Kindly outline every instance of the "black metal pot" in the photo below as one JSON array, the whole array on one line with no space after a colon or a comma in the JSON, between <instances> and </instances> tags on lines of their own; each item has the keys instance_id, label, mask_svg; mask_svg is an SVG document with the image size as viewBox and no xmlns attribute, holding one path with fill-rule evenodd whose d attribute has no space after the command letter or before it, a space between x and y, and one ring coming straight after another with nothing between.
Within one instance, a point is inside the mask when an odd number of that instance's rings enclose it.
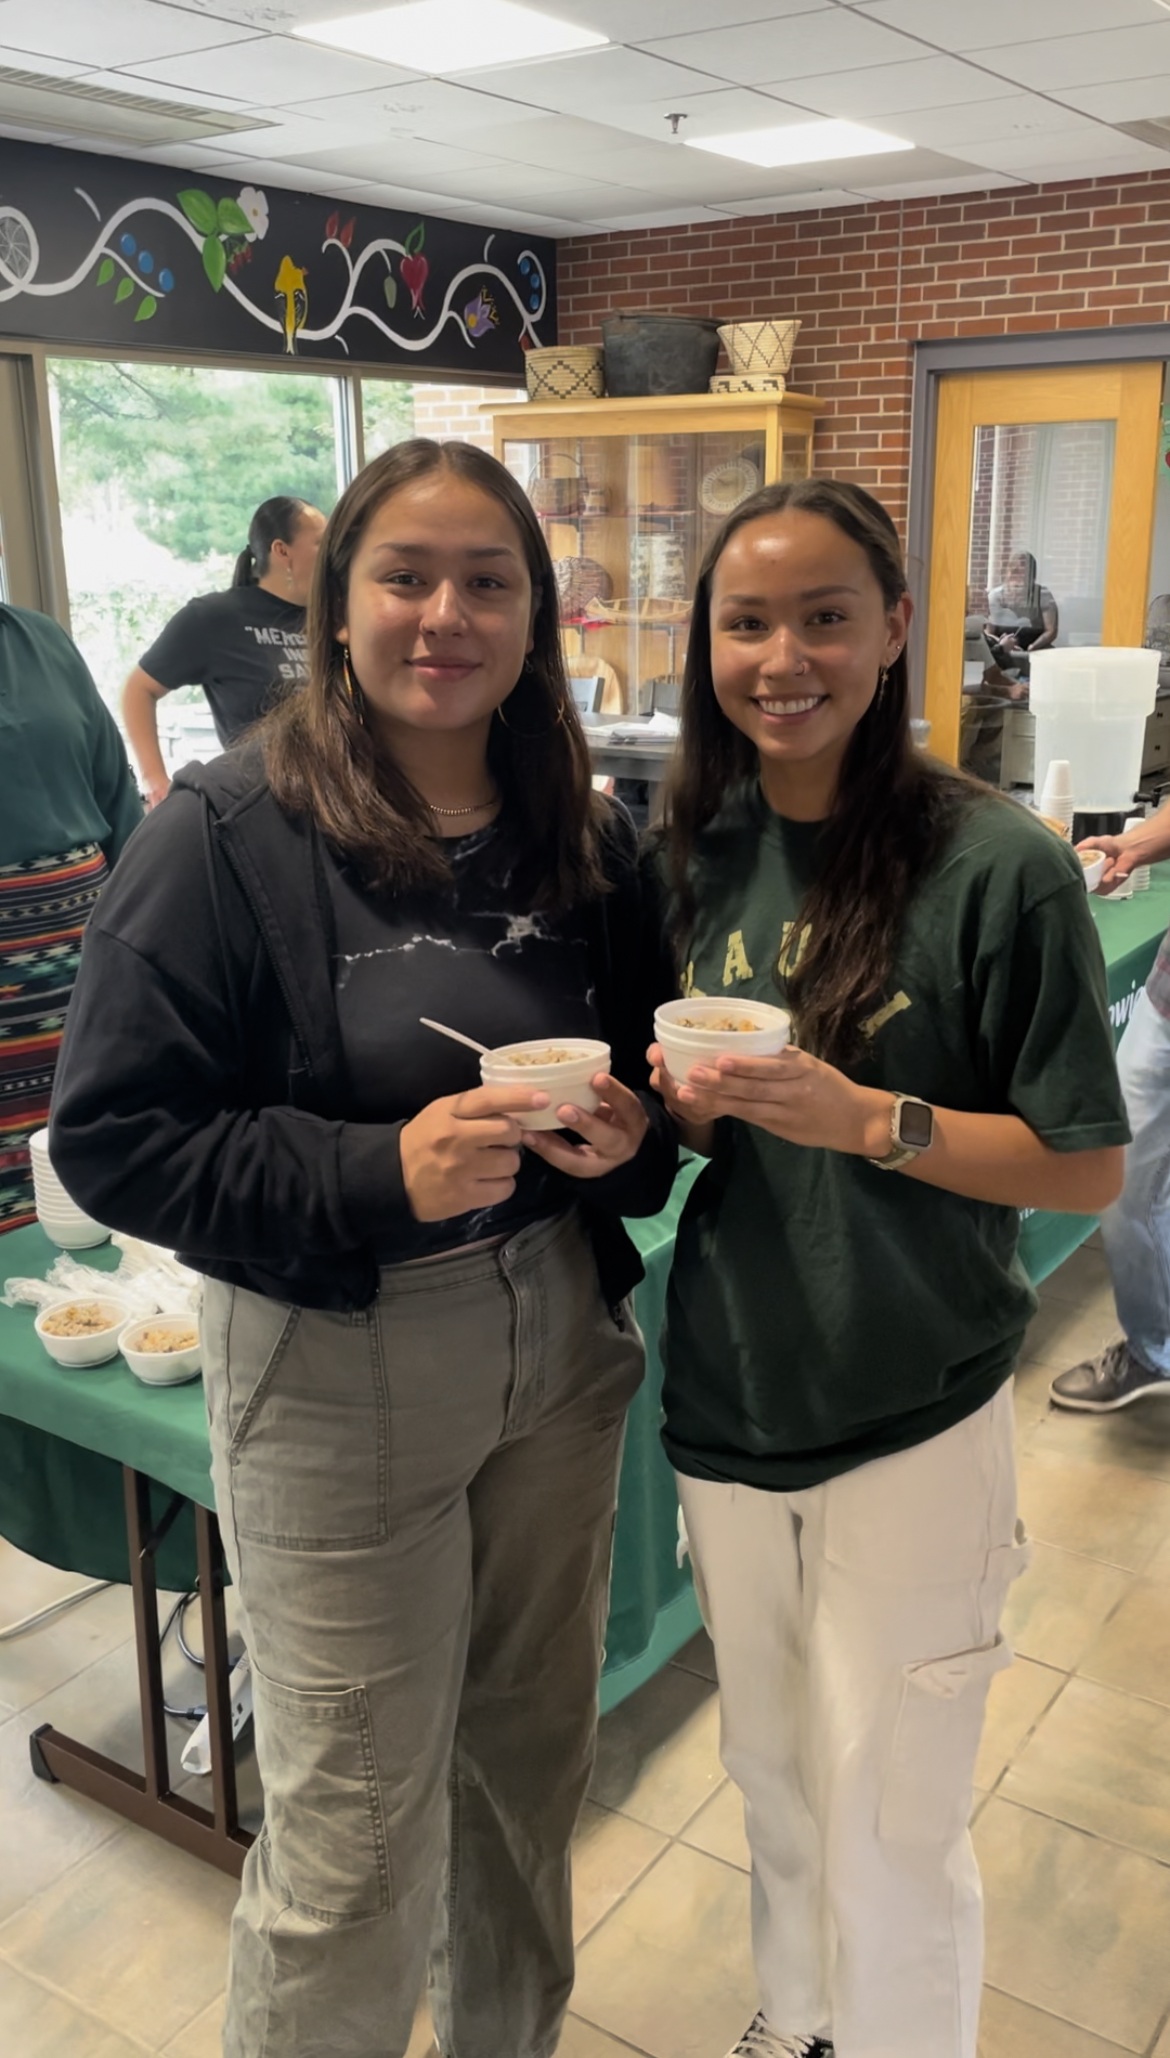
<instances>
[{"instance_id":1,"label":"black metal pot","mask_svg":"<svg viewBox=\"0 0 1170 2058\"><path fill-rule=\"evenodd\" d=\"M706 393L719 356L718 322L714 319L647 312L609 316L602 323L606 391L611 398Z\"/></svg>"}]
</instances>

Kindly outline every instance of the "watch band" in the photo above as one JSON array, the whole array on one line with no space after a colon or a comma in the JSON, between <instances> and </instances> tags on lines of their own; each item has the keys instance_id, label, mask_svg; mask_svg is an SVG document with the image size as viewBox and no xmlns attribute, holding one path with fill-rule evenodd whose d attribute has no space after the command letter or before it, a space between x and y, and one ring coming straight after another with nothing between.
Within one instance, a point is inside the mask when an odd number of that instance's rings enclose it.
<instances>
[{"instance_id":1,"label":"watch band","mask_svg":"<svg viewBox=\"0 0 1170 2058\"><path fill-rule=\"evenodd\" d=\"M902 1132L901 1119L903 1106L908 1102L926 1110L930 1120L929 1126L933 1129L933 1113L928 1104L911 1095L895 1094L890 1120L891 1150L881 1157L871 1157L868 1161L877 1168L888 1171L898 1169L914 1161L929 1147L933 1136L928 1136L926 1142L918 1145L906 1142Z\"/></svg>"}]
</instances>

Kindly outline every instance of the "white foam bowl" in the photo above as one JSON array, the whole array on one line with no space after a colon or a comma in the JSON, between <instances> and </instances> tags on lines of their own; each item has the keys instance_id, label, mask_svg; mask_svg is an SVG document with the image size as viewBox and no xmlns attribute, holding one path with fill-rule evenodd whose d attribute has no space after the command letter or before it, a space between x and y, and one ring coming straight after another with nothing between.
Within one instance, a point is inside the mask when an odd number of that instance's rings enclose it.
<instances>
[{"instance_id":1,"label":"white foam bowl","mask_svg":"<svg viewBox=\"0 0 1170 2058\"><path fill-rule=\"evenodd\" d=\"M556 1109L567 1102L585 1113L594 1113L600 1101L590 1082L597 1073L610 1071L611 1049L605 1042L580 1038L551 1036L502 1046L487 1053L480 1060L481 1077L484 1085L515 1087L549 1093L550 1105L547 1109L517 1113L515 1118L523 1129L549 1130L563 1128ZM565 1062L546 1064L515 1064L514 1057L540 1053L552 1048L573 1053Z\"/></svg>"},{"instance_id":2,"label":"white foam bowl","mask_svg":"<svg viewBox=\"0 0 1170 2058\"><path fill-rule=\"evenodd\" d=\"M120 1333L127 1321L130 1311L125 1302L113 1295L76 1293L61 1297L39 1313L34 1324L37 1335L51 1357L66 1368L88 1368L107 1362L118 1354ZM71 1305L97 1307L108 1316L108 1324L101 1329L74 1336L55 1335L44 1328L45 1321Z\"/></svg>"},{"instance_id":3,"label":"white foam bowl","mask_svg":"<svg viewBox=\"0 0 1170 2058\"><path fill-rule=\"evenodd\" d=\"M108 1228L83 1216L59 1219L45 1216L38 1210L38 1219L47 1237L61 1249L80 1250L94 1248L108 1241L111 1233Z\"/></svg>"},{"instance_id":4,"label":"white foam bowl","mask_svg":"<svg viewBox=\"0 0 1170 2058\"><path fill-rule=\"evenodd\" d=\"M719 1056L756 1057L778 1054L790 1041L791 1023L789 1012L769 1004L740 999L694 998L668 1002L656 1010L654 1021L655 1041L660 1045L668 1072L678 1083L686 1080L692 1066L711 1063ZM679 1027L680 1017L689 1022L744 1020L757 1026L747 1029Z\"/></svg>"},{"instance_id":5,"label":"white foam bowl","mask_svg":"<svg viewBox=\"0 0 1170 2058\"><path fill-rule=\"evenodd\" d=\"M1106 865L1106 853L1097 853L1094 863L1083 863L1082 867L1085 886L1087 891L1094 892L1103 877Z\"/></svg>"},{"instance_id":6,"label":"white foam bowl","mask_svg":"<svg viewBox=\"0 0 1170 2058\"><path fill-rule=\"evenodd\" d=\"M143 1382L154 1385L168 1385L186 1382L198 1376L201 1370L201 1345L199 1341L183 1349L167 1351L149 1351L140 1347L143 1337L161 1332L173 1336L199 1328L195 1315L159 1314L133 1320L121 1332L120 1349L134 1375Z\"/></svg>"}]
</instances>

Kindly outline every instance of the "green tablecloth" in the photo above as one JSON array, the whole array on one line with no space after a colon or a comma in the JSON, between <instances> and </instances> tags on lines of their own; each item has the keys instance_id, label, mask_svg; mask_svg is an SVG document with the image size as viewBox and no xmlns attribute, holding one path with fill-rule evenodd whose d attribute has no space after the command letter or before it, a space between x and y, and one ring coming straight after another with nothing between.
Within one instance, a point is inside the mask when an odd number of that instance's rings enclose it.
<instances>
[{"instance_id":1,"label":"green tablecloth","mask_svg":"<svg viewBox=\"0 0 1170 2058\"><path fill-rule=\"evenodd\" d=\"M93 1576L124 1580L128 1577L120 1466L127 1461L164 1487L211 1506L207 1437L201 1384L158 1390L137 1383L121 1360L87 1372L66 1372L50 1361L34 1336L32 1309L0 1307L0 1533L38 1558ZM667 1210L653 1221L629 1224L648 1271L635 1302L648 1347L647 1379L631 1411L619 1503L602 1706L613 1706L658 1669L699 1624L688 1570L676 1567L676 1500L673 1479L659 1444L661 1370L656 1350L677 1220L699 1166L684 1167ZM1119 1037L1170 918L1170 864L1157 868L1153 889L1124 904L1092 903L1107 960L1111 1009ZM1032 1213L1021 1224L1021 1253L1031 1278L1040 1281L1082 1241L1095 1219ZM2 1275L44 1275L56 1252L36 1226L0 1239ZM192 1583L194 1563L193 1529L188 1512L167 1537L159 1556L159 1584L179 1591ZM108 1245L86 1255L97 1266L112 1268L119 1254Z\"/></svg>"}]
</instances>

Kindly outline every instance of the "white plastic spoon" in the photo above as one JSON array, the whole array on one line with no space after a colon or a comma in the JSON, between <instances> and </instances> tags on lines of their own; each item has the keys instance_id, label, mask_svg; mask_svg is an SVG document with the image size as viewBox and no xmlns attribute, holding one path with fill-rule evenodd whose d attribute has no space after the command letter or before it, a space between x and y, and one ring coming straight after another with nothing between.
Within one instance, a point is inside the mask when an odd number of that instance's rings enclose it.
<instances>
[{"instance_id":1,"label":"white plastic spoon","mask_svg":"<svg viewBox=\"0 0 1170 2058\"><path fill-rule=\"evenodd\" d=\"M421 1024L474 1050L481 1055L488 1055L488 1047L462 1033L428 1018L419 1018Z\"/></svg>"}]
</instances>

